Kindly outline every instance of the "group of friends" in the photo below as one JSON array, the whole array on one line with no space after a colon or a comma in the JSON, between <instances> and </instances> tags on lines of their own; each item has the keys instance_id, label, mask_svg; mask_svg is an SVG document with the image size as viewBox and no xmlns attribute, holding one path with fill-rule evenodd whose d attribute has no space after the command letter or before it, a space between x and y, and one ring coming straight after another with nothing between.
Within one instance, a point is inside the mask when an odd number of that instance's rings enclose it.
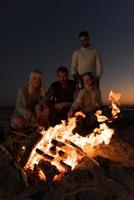
<instances>
[{"instance_id":1,"label":"group of friends","mask_svg":"<svg viewBox=\"0 0 134 200\"><path fill-rule=\"evenodd\" d=\"M39 70L34 70L30 73L29 77L28 82L25 86L19 89L16 101L16 105L14 113L10 120L11 127L15 129L20 130L27 126L40 126L46 128L46 129L50 126L54 126L57 124L61 123L61 120L66 120L70 117L73 117L77 111L81 111L87 116L94 112L103 105L102 100L100 88L100 80L102 73L102 59L100 53L95 49L91 47L89 35L87 31L83 31L79 33L79 37L81 48L74 52L72 56L71 70L70 70L73 77L73 81L69 79L69 72L67 68L61 65L57 70L57 81L52 83L48 90L45 93L44 86L44 77L43 73Z\"/></svg>"}]
</instances>

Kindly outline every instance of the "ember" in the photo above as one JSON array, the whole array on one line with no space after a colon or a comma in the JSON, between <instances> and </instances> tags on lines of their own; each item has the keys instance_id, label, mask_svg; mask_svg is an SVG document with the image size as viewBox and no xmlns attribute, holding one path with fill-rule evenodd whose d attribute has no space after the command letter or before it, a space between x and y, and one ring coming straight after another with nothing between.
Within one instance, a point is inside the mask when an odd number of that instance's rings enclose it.
<instances>
[{"instance_id":1,"label":"ember","mask_svg":"<svg viewBox=\"0 0 134 200\"><path fill-rule=\"evenodd\" d=\"M69 118L67 125L64 120L62 123L54 127L50 127L47 131L42 130L41 133L42 136L39 142L36 144L31 153L28 161L23 168L28 175L29 168L32 173L36 168L39 174L40 171L40 179L43 175L46 179L56 180L63 175L68 172L74 169L77 164L81 162L82 158L86 155L86 156L90 157L94 147L102 143L109 144L111 138L114 133L113 129L109 128L106 122L112 122L108 117L102 115L102 111L98 110L95 114L99 123L99 128L94 129L93 133L90 133L85 137L80 136L78 133L73 134L73 130L76 126L76 117L77 116L80 115L84 117L84 114L80 113L76 113L75 117ZM120 111L118 105L120 98L120 94L111 92L110 91L109 100L111 101L112 111L112 115L115 119Z\"/></svg>"}]
</instances>

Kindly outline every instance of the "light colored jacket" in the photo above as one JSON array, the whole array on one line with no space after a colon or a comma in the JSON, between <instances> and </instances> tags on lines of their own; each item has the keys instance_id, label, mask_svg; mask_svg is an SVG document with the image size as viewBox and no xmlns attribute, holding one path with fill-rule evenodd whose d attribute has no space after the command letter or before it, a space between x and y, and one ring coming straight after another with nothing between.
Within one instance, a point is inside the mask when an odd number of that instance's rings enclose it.
<instances>
[{"instance_id":1,"label":"light colored jacket","mask_svg":"<svg viewBox=\"0 0 134 200\"><path fill-rule=\"evenodd\" d=\"M73 103L71 107L70 112L74 112L78 110L79 108L83 113L87 113L95 110L101 106L102 104L102 98L101 98L99 90L94 87L89 90L88 90L85 88L81 89L78 94L78 95Z\"/></svg>"},{"instance_id":2,"label":"light colored jacket","mask_svg":"<svg viewBox=\"0 0 134 200\"><path fill-rule=\"evenodd\" d=\"M35 105L39 103L40 101L40 97L38 93L30 94L29 95L28 89L28 85L24 86L23 88L19 89L18 94L16 101L16 107L14 115L22 115L25 119L26 112L29 111L33 113L34 113Z\"/></svg>"},{"instance_id":3,"label":"light colored jacket","mask_svg":"<svg viewBox=\"0 0 134 200\"><path fill-rule=\"evenodd\" d=\"M79 74L81 75L85 73L86 72L90 72L96 77L101 77L103 70L102 59L100 53L99 54L98 50L91 48L90 47L86 48L81 47L81 48L73 53L71 67L71 71L73 75L75 74Z\"/></svg>"}]
</instances>

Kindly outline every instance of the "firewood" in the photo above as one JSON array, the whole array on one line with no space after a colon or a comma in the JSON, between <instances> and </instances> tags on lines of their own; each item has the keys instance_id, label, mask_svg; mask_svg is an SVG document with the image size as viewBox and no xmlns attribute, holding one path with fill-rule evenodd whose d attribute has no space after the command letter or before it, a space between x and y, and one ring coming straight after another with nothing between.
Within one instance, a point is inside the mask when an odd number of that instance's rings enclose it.
<instances>
[{"instance_id":1,"label":"firewood","mask_svg":"<svg viewBox=\"0 0 134 200\"><path fill-rule=\"evenodd\" d=\"M66 143L70 145L74 148L81 154L84 156L87 154L84 152L83 151L81 148L69 140L66 139L65 142Z\"/></svg>"},{"instance_id":2,"label":"firewood","mask_svg":"<svg viewBox=\"0 0 134 200\"><path fill-rule=\"evenodd\" d=\"M55 140L54 138L51 142L53 145L60 147L65 146L65 144L63 142Z\"/></svg>"},{"instance_id":3,"label":"firewood","mask_svg":"<svg viewBox=\"0 0 134 200\"><path fill-rule=\"evenodd\" d=\"M60 173L56 166L52 165L51 162L47 161L41 160L39 163L40 170L41 168L46 177L47 181L52 181L55 175L61 174Z\"/></svg>"},{"instance_id":4,"label":"firewood","mask_svg":"<svg viewBox=\"0 0 134 200\"><path fill-rule=\"evenodd\" d=\"M46 154L41 150L37 148L36 147L36 152L41 155L46 159L50 161L51 161L55 158L53 156Z\"/></svg>"},{"instance_id":5,"label":"firewood","mask_svg":"<svg viewBox=\"0 0 134 200\"><path fill-rule=\"evenodd\" d=\"M62 161L60 161L61 166L66 170L67 170L67 172L71 171L71 166Z\"/></svg>"},{"instance_id":6,"label":"firewood","mask_svg":"<svg viewBox=\"0 0 134 200\"><path fill-rule=\"evenodd\" d=\"M65 152L61 150L58 151L59 156L61 156L61 157L66 155L66 152Z\"/></svg>"},{"instance_id":7,"label":"firewood","mask_svg":"<svg viewBox=\"0 0 134 200\"><path fill-rule=\"evenodd\" d=\"M56 146L52 146L49 150L51 154L55 155L56 153Z\"/></svg>"}]
</instances>

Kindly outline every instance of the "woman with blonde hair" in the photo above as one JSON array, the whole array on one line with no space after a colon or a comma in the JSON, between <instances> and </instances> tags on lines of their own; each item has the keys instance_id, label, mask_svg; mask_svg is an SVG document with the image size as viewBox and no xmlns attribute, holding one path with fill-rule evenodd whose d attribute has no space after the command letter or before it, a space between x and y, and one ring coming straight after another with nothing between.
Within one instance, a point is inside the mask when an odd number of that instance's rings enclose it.
<instances>
[{"instance_id":1,"label":"woman with blonde hair","mask_svg":"<svg viewBox=\"0 0 134 200\"><path fill-rule=\"evenodd\" d=\"M25 121L31 125L39 124L39 120L40 118L44 118L44 122L48 115L48 109L46 106L42 105L41 105L43 97L44 97L44 79L43 74L42 72L38 70L35 70L31 72L29 76L28 83L23 87L19 89L18 94L16 101L16 107L15 112L13 116L19 118L19 117L23 117ZM16 128L16 124L14 124L14 128ZM20 123L19 126L21 126ZM45 108L45 113L44 111Z\"/></svg>"}]
</instances>

